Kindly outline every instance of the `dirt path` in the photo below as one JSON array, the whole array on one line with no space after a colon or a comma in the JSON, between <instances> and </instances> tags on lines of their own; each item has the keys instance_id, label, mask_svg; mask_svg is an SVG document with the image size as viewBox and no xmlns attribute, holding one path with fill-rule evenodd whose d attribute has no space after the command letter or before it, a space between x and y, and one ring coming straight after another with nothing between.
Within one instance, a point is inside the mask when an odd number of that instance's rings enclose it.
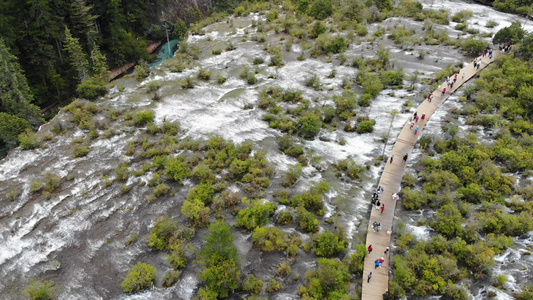
<instances>
[{"instance_id":1,"label":"dirt path","mask_svg":"<svg viewBox=\"0 0 533 300\"><path fill-rule=\"evenodd\" d=\"M425 119L417 121L411 129L411 119L407 121L399 135L389 156L378 184L383 187L384 191L380 198L381 203L385 203L385 209L383 213L373 207L370 215L366 242L366 246L372 245L373 250L365 259L363 277L362 296L363 300L383 299L388 290L389 270L391 254L385 255L384 252L390 244L396 199L393 198L393 194L399 192L402 178L404 174L407 163L402 161L405 154L410 155L425 125L429 119L438 108L447 98L451 94L471 78L496 59L500 53L496 50L492 59L487 56L475 58L477 60L481 59L481 66L477 70L472 62L460 70L453 88L448 88L447 83L442 83L433 93L432 101L424 100L416 110L420 118L425 113ZM383 256L385 261L382 268L375 268L375 261ZM373 222L381 223L381 232L373 232ZM368 275L372 271L372 277L368 283ZM390 156L394 156L394 161L390 163ZM418 127L418 133L414 133L415 127ZM446 94L442 93L443 88L446 88ZM453 81L454 73L449 77Z\"/></svg>"}]
</instances>

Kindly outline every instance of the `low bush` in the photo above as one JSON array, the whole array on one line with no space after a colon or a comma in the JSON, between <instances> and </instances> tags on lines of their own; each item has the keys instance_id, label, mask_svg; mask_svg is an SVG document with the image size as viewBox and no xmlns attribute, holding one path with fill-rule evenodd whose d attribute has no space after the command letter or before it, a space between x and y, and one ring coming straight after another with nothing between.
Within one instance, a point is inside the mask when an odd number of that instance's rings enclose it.
<instances>
[{"instance_id":1,"label":"low bush","mask_svg":"<svg viewBox=\"0 0 533 300\"><path fill-rule=\"evenodd\" d=\"M278 215L276 221L277 224L286 225L293 223L293 217L291 213L285 210L282 210Z\"/></svg>"},{"instance_id":2,"label":"low bush","mask_svg":"<svg viewBox=\"0 0 533 300\"><path fill-rule=\"evenodd\" d=\"M276 227L259 227L254 230L252 237L252 241L253 245L260 248L264 251L270 252L271 251L280 251L286 248L287 246L286 238L285 233Z\"/></svg>"},{"instance_id":3,"label":"low bush","mask_svg":"<svg viewBox=\"0 0 533 300\"><path fill-rule=\"evenodd\" d=\"M298 223L298 228L303 231L307 233L311 233L318 232L319 228L319 224L318 220L314 215L314 214L308 211L303 208L299 208L298 211L297 221Z\"/></svg>"},{"instance_id":4,"label":"low bush","mask_svg":"<svg viewBox=\"0 0 533 300\"><path fill-rule=\"evenodd\" d=\"M330 257L338 253L346 251L348 244L347 240L345 240L345 237L340 237L340 238L336 235L330 232L324 232L315 237L315 248L314 248L316 255L321 256Z\"/></svg>"},{"instance_id":5,"label":"low bush","mask_svg":"<svg viewBox=\"0 0 533 300\"><path fill-rule=\"evenodd\" d=\"M236 218L236 224L237 226L246 228L248 230L253 230L258 227L264 226L269 221L269 217L273 215L277 207L274 203L268 202L264 202L261 200L256 200L251 203L248 207L240 211L239 212Z\"/></svg>"},{"instance_id":6,"label":"low bush","mask_svg":"<svg viewBox=\"0 0 533 300\"><path fill-rule=\"evenodd\" d=\"M126 277L122 283L123 290L127 293L134 292L145 289L149 288L154 282L156 276L156 272L155 267L145 263L139 262L130 269Z\"/></svg>"},{"instance_id":7,"label":"low bush","mask_svg":"<svg viewBox=\"0 0 533 300\"><path fill-rule=\"evenodd\" d=\"M263 281L258 278L257 278L252 274L250 274L243 284L243 290L252 294L258 294L261 292L263 285Z\"/></svg>"},{"instance_id":8,"label":"low bush","mask_svg":"<svg viewBox=\"0 0 533 300\"><path fill-rule=\"evenodd\" d=\"M106 84L103 78L99 77L91 77L84 80L77 86L76 91L80 98L84 98L89 100L93 100L99 97L103 96L107 93L107 89Z\"/></svg>"},{"instance_id":9,"label":"low bush","mask_svg":"<svg viewBox=\"0 0 533 300\"><path fill-rule=\"evenodd\" d=\"M171 270L164 274L162 286L167 288L173 286L179 279L181 275L181 271L177 270Z\"/></svg>"},{"instance_id":10,"label":"low bush","mask_svg":"<svg viewBox=\"0 0 533 300\"><path fill-rule=\"evenodd\" d=\"M133 117L133 121L136 126L143 126L150 122L153 122L155 116L153 111L147 110L146 111L142 111L136 112L134 116Z\"/></svg>"},{"instance_id":11,"label":"low bush","mask_svg":"<svg viewBox=\"0 0 533 300\"><path fill-rule=\"evenodd\" d=\"M54 288L55 284L53 281L33 280L25 287L24 293L28 295L30 300L49 300L56 299L55 290Z\"/></svg>"}]
</instances>

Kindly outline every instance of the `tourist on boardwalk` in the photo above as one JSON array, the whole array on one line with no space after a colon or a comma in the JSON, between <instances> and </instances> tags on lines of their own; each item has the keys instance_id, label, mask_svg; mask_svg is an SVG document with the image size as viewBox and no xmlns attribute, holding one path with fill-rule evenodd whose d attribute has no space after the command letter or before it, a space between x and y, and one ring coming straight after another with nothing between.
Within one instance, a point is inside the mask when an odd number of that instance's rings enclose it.
<instances>
[{"instance_id":1,"label":"tourist on boardwalk","mask_svg":"<svg viewBox=\"0 0 533 300\"><path fill-rule=\"evenodd\" d=\"M381 212L383 215L383 213L385 209L385 204L383 203L381 207Z\"/></svg>"},{"instance_id":2,"label":"tourist on boardwalk","mask_svg":"<svg viewBox=\"0 0 533 300\"><path fill-rule=\"evenodd\" d=\"M462 75L462 80L464 81L465 76L465 72L463 72Z\"/></svg>"},{"instance_id":3,"label":"tourist on boardwalk","mask_svg":"<svg viewBox=\"0 0 533 300\"><path fill-rule=\"evenodd\" d=\"M376 221L374 222L372 228L373 226L373 232L375 232L377 227L377 223L378 224Z\"/></svg>"},{"instance_id":4,"label":"tourist on boardwalk","mask_svg":"<svg viewBox=\"0 0 533 300\"><path fill-rule=\"evenodd\" d=\"M411 122L410 129L412 129L415 123L416 122Z\"/></svg>"},{"instance_id":5,"label":"tourist on boardwalk","mask_svg":"<svg viewBox=\"0 0 533 300\"><path fill-rule=\"evenodd\" d=\"M431 101L433 97L433 96L432 92L430 92L427 99L428 99L428 102L432 102Z\"/></svg>"},{"instance_id":6,"label":"tourist on boardwalk","mask_svg":"<svg viewBox=\"0 0 533 300\"><path fill-rule=\"evenodd\" d=\"M372 251L373 250L372 245L369 245L368 248L368 253L369 255Z\"/></svg>"},{"instance_id":7,"label":"tourist on boardwalk","mask_svg":"<svg viewBox=\"0 0 533 300\"><path fill-rule=\"evenodd\" d=\"M376 228L376 230L378 233L381 229L381 223L377 223Z\"/></svg>"},{"instance_id":8,"label":"tourist on boardwalk","mask_svg":"<svg viewBox=\"0 0 533 300\"><path fill-rule=\"evenodd\" d=\"M418 117L416 110L413 116L413 119L416 119L417 115Z\"/></svg>"},{"instance_id":9,"label":"tourist on boardwalk","mask_svg":"<svg viewBox=\"0 0 533 300\"><path fill-rule=\"evenodd\" d=\"M370 272L368 276L367 284L368 282L369 284L371 277L372 279L372 272Z\"/></svg>"},{"instance_id":10,"label":"tourist on boardwalk","mask_svg":"<svg viewBox=\"0 0 533 300\"><path fill-rule=\"evenodd\" d=\"M387 255L388 255L389 250L390 250L388 246L384 252L385 257Z\"/></svg>"},{"instance_id":11,"label":"tourist on boardwalk","mask_svg":"<svg viewBox=\"0 0 533 300\"><path fill-rule=\"evenodd\" d=\"M394 155L393 154L390 158L390 163L392 164L394 159Z\"/></svg>"},{"instance_id":12,"label":"tourist on boardwalk","mask_svg":"<svg viewBox=\"0 0 533 300\"><path fill-rule=\"evenodd\" d=\"M376 210L380 210L379 209L381 205L381 202L378 200L377 199L376 206Z\"/></svg>"},{"instance_id":13,"label":"tourist on boardwalk","mask_svg":"<svg viewBox=\"0 0 533 300\"><path fill-rule=\"evenodd\" d=\"M426 115L427 114L423 113L421 119L424 120Z\"/></svg>"},{"instance_id":14,"label":"tourist on boardwalk","mask_svg":"<svg viewBox=\"0 0 533 300\"><path fill-rule=\"evenodd\" d=\"M408 158L408 154L406 153L403 157L403 162L406 162Z\"/></svg>"},{"instance_id":15,"label":"tourist on boardwalk","mask_svg":"<svg viewBox=\"0 0 533 300\"><path fill-rule=\"evenodd\" d=\"M419 117L417 116L416 115L415 122L418 122L419 121Z\"/></svg>"},{"instance_id":16,"label":"tourist on boardwalk","mask_svg":"<svg viewBox=\"0 0 533 300\"><path fill-rule=\"evenodd\" d=\"M456 73L454 77L454 84L457 80L458 74Z\"/></svg>"},{"instance_id":17,"label":"tourist on boardwalk","mask_svg":"<svg viewBox=\"0 0 533 300\"><path fill-rule=\"evenodd\" d=\"M418 126L417 126L414 131L414 134L417 134L418 130Z\"/></svg>"},{"instance_id":18,"label":"tourist on boardwalk","mask_svg":"<svg viewBox=\"0 0 533 300\"><path fill-rule=\"evenodd\" d=\"M371 201L371 205L375 205L377 200L377 198L372 198Z\"/></svg>"},{"instance_id":19,"label":"tourist on boardwalk","mask_svg":"<svg viewBox=\"0 0 533 300\"><path fill-rule=\"evenodd\" d=\"M375 261L375 268L376 270L379 265L380 267L380 261L381 260L377 259Z\"/></svg>"},{"instance_id":20,"label":"tourist on boardwalk","mask_svg":"<svg viewBox=\"0 0 533 300\"><path fill-rule=\"evenodd\" d=\"M381 186L377 187L380 189L380 195L383 194L384 190L385 189Z\"/></svg>"},{"instance_id":21,"label":"tourist on boardwalk","mask_svg":"<svg viewBox=\"0 0 533 300\"><path fill-rule=\"evenodd\" d=\"M384 264L384 259L382 256L379 260L379 266L381 269L383 262Z\"/></svg>"},{"instance_id":22,"label":"tourist on boardwalk","mask_svg":"<svg viewBox=\"0 0 533 300\"><path fill-rule=\"evenodd\" d=\"M446 88L443 88L442 93L443 96L446 92Z\"/></svg>"}]
</instances>

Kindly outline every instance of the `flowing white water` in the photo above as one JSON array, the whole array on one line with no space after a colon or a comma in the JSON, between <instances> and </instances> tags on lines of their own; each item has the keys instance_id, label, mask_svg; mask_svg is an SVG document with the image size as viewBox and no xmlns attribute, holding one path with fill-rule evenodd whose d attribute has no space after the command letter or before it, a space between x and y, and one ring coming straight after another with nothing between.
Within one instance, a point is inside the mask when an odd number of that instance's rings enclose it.
<instances>
[{"instance_id":1,"label":"flowing white water","mask_svg":"<svg viewBox=\"0 0 533 300\"><path fill-rule=\"evenodd\" d=\"M14 282L25 282L31 278L49 276L61 284L60 299L191 299L199 282L194 272L186 270L178 283L167 289L156 287L135 295L122 295L119 285L129 266L148 257L150 250L143 240L157 215L179 209L180 194L165 202L150 206L144 199L146 189L136 187L126 196L122 196L118 187L104 188L105 174L120 165L129 135L125 133L112 138L95 140L87 157L72 159L69 147L73 139L84 134L79 130L76 135L58 138L51 148L26 151L14 150L0 164L0 195L5 195L14 187L22 187L19 199L13 202L2 199L0 211L0 295L16 299L21 292ZM111 90L107 105L123 110L146 106L155 111L158 124L164 120L179 121L187 136L198 138L215 134L238 143L249 140L266 152L267 159L276 168L278 176L298 161L282 154L272 142L280 133L261 120L264 112L257 107L260 92L267 87L281 87L293 90L302 90L313 106L333 105L332 96L343 92L339 87L345 77L354 78L358 72L354 68L327 62L323 59L287 60L282 68L269 67L266 63L258 67L258 83L251 87L237 76L245 64L253 70L252 60L262 56L268 64L269 56L263 49L263 45L252 42L241 42L246 30L254 32L248 21L262 16L252 15L242 20L235 20L236 35L224 23L208 26L205 36L190 36L188 43L202 46L231 41L238 49L215 56L200 57L199 65L212 72L212 78L221 75L229 78L223 85L198 81L194 89L182 91L178 81L198 73L198 67L179 73L172 73L159 67L138 86L128 87L122 92L115 88ZM372 164L374 158L390 151L394 139L413 110L405 109L404 102L412 100L415 106L423 99L420 84L413 92L386 89L373 101L370 107L360 109L357 115L365 115L377 121L373 133L360 135L343 131L321 132L321 138L304 142L306 150L320 157L320 165L324 166L348 158L362 165ZM380 167L372 167L364 175L367 180L360 182L340 179L307 166L295 189L302 191L315 181L326 180L331 182L331 190L325 197L327 218L341 211L340 225L344 226L350 241L366 217L368 209L368 195L372 192L379 177ZM421 70L420 78L429 77L449 63L453 64L465 60L455 50L444 47L435 49L420 45L415 49L433 49L424 61L413 58L413 51L393 48L385 39L396 67L403 67L406 75ZM450 10L471 9L475 15L468 21L472 28L494 33L514 20L520 20L526 30L533 30L532 22L479 5L442 1L424 1L425 7ZM523 255L531 240L531 235L516 240L517 250L510 249L496 258L500 262L495 269L508 277L509 292L519 291L520 277L533 265L531 256ZM41 176L47 169L63 178L61 192L49 200L33 197L30 192L30 180ZM423 134L441 134L439 122L444 122L447 108L456 104L452 96L429 122ZM346 53L346 57L375 56L376 45L364 42L359 45L352 44ZM163 99L155 104L145 92L145 85L152 81L160 81ZM311 73L320 75L322 90L318 91L305 87L304 81ZM238 234L236 239L241 255L250 252L249 235ZM408 228L419 238L426 239L429 234L428 229L409 224ZM139 242L124 248L125 236L120 232L139 234ZM49 264L51 259L61 261L60 275L51 274ZM490 19L500 24L491 30L482 26ZM292 294L278 294L272 299L295 299ZM159 256L157 262L159 271L167 270ZM400 21L419 28L422 24L408 20ZM389 132L391 126L389 141L385 146L381 138ZM313 260L301 263L310 269L316 265ZM300 53L302 45L294 44L291 51ZM65 181L66 174L76 174L74 181ZM440 27L457 34L452 25ZM497 291L499 298L510 297L503 292ZM325 78L335 68L335 78ZM401 112L392 119L391 110ZM67 119L66 115L58 115L57 119ZM256 108L243 109L250 103ZM390 24L399 20L386 20ZM370 25L372 31L377 25Z\"/></svg>"}]
</instances>

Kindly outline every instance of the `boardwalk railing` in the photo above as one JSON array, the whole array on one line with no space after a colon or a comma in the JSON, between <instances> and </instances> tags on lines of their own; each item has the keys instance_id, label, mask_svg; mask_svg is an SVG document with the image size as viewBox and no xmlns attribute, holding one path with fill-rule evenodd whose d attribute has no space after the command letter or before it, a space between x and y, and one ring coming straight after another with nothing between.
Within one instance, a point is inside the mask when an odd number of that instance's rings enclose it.
<instances>
[{"instance_id":1,"label":"boardwalk railing","mask_svg":"<svg viewBox=\"0 0 533 300\"><path fill-rule=\"evenodd\" d=\"M126 72L130 69L136 65L136 62L131 62L122 66L109 70L107 74L107 81L111 81L122 74ZM158 42L154 42L147 45L147 52L151 54L152 53L160 46L162 42L160 41Z\"/></svg>"},{"instance_id":2,"label":"boardwalk railing","mask_svg":"<svg viewBox=\"0 0 533 300\"><path fill-rule=\"evenodd\" d=\"M432 101L424 100L416 110L420 118L425 113L425 118L417 121L411 129L411 121L406 122L395 143L382 173L379 184L384 190L379 201L385 205L385 211L377 210L373 207L370 214L366 243L367 247L371 245L373 249L365 258L363 277L362 300L382 300L388 291L389 269L391 254L390 250L387 254L383 253L390 245L393 224L394 212L396 205L397 198L392 195L400 191L400 185L407 163L402 161L405 154L409 157L420 134L427 122L440 105L457 89L493 61L500 52L494 51L492 60L488 55L476 58L482 62L478 68L472 63L461 69L457 75L457 80L450 89L445 81L433 93ZM374 233L373 222L381 223L382 230ZM382 267L375 267L375 261L382 257L385 261ZM451 81L456 77L453 73ZM390 161L392 155L395 160ZM368 277L372 271L372 278ZM442 93L445 87L447 92ZM418 129L416 133L414 128Z\"/></svg>"}]
</instances>

